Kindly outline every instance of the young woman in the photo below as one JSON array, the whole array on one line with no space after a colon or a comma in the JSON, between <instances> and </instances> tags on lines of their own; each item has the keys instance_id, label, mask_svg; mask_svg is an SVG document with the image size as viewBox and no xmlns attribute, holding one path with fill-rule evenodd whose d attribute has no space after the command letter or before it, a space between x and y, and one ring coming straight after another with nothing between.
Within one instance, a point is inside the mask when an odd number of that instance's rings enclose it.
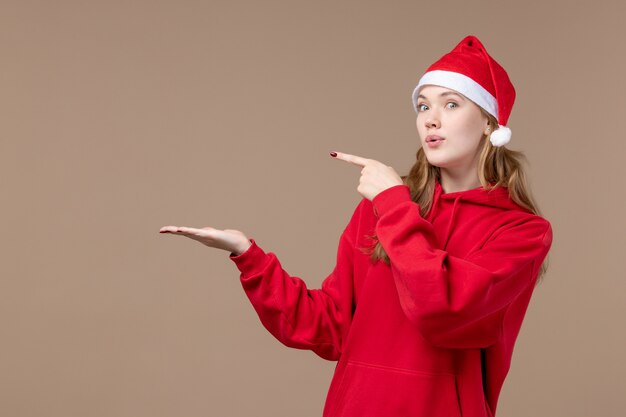
<instances>
[{"instance_id":1,"label":"young woman","mask_svg":"<svg viewBox=\"0 0 626 417\"><path fill-rule=\"evenodd\" d=\"M392 168L376 160L335 152L330 155L362 168L358 191L363 196L339 239L336 265L319 289L308 289L304 281L285 272L275 254L264 250L240 231L167 226L160 231L178 234L227 251L241 273L241 284L264 326L285 346L311 350L321 357L338 362L329 389L323 415L327 417L409 417L494 416L501 387L510 367L514 345L536 283L545 271L545 263L552 241L552 226L540 214L529 192L522 165L523 154L503 147L512 135L506 125L516 94L506 72L487 52L476 36L468 36L428 68L413 92L420 144L415 163L407 176L400 177Z\"/></svg>"}]
</instances>

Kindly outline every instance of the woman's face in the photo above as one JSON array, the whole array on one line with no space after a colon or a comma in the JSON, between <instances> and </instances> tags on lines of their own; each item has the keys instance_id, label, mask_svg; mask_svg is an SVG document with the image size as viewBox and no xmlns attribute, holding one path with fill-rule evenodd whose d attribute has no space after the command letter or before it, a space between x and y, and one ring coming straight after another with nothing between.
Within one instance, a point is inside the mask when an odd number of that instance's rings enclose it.
<instances>
[{"instance_id":1,"label":"woman's face","mask_svg":"<svg viewBox=\"0 0 626 417\"><path fill-rule=\"evenodd\" d=\"M477 165L479 149L483 135L487 134L488 119L476 104L456 91L443 87L428 84L421 89L417 101L417 118L416 123L421 145L430 164L443 168L455 169L459 168L464 171ZM426 142L429 135L435 135L445 139L430 145Z\"/></svg>"}]
</instances>

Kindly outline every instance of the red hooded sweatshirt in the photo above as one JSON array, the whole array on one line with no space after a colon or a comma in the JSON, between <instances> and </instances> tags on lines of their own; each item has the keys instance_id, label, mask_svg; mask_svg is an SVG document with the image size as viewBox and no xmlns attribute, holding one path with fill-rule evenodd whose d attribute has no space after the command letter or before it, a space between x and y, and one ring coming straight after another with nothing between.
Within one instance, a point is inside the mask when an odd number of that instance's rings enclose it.
<instances>
[{"instance_id":1,"label":"red hooded sweatshirt","mask_svg":"<svg viewBox=\"0 0 626 417\"><path fill-rule=\"evenodd\" d=\"M252 238L250 247L240 255L230 257L241 273L242 286L264 326L282 343L288 347L311 350L321 357L338 362L328 392L322 417L417 417L494 416L500 391L510 366L514 345L532 294L540 267L552 244L551 223L512 202L506 188L499 187L488 192L482 187L444 194L440 183L436 181L432 208L424 219L417 203L412 202L408 185L397 185L380 192L372 201L362 198L339 240L336 265L319 289L309 289L303 280L286 272L273 252L265 252ZM366 236L375 233L390 258L390 267L380 260L375 263L360 248L371 246L372 240Z\"/></svg>"}]
</instances>

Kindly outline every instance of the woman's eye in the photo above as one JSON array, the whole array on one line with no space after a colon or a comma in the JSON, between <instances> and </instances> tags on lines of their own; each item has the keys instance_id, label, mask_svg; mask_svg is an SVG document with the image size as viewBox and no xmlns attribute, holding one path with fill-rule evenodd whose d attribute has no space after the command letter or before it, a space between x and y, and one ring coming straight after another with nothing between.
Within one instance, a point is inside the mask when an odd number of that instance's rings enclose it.
<instances>
[{"instance_id":1,"label":"woman's eye","mask_svg":"<svg viewBox=\"0 0 626 417\"><path fill-rule=\"evenodd\" d=\"M424 111L423 107L425 107L427 110L428 106L425 104L418 104L417 107L416 106L418 112ZM454 108L458 107L458 104L454 102L448 102L447 105L453 104L452 105L455 107L448 107L450 108Z\"/></svg>"}]
</instances>

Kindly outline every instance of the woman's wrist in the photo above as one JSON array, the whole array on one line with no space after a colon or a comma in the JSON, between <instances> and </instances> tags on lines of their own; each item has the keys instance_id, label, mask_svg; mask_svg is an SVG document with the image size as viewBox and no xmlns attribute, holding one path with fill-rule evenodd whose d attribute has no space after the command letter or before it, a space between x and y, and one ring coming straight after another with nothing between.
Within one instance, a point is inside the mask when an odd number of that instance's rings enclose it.
<instances>
[{"instance_id":1,"label":"woman's wrist","mask_svg":"<svg viewBox=\"0 0 626 417\"><path fill-rule=\"evenodd\" d=\"M249 239L247 239L239 245L238 246L235 250L232 251L232 254L234 254L234 256L238 256L244 253L251 245L251 243Z\"/></svg>"}]
</instances>

